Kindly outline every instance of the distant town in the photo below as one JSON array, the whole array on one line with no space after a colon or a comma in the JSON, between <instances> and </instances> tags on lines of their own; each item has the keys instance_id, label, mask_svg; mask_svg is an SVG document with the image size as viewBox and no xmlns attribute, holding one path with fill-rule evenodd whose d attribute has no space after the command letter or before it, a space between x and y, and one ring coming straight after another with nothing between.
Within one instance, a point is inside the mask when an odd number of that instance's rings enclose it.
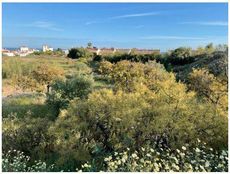
<instances>
[{"instance_id":1,"label":"distant town","mask_svg":"<svg viewBox=\"0 0 230 174\"><path fill-rule=\"evenodd\" d=\"M130 54L131 52L131 51L136 54L160 54L160 50L158 49L143 49L133 48L129 49L125 48L104 48L106 47L100 48L89 46L87 46L86 49L90 52L94 53L97 55L104 55L117 53L126 54ZM2 55L10 57L18 56L23 57L27 56L36 52L52 52L56 50L54 48L47 45L43 45L41 50L32 48L30 48L27 46L22 46L18 48L12 49L3 48L2 51ZM69 52L69 50L67 49L61 49L65 54L66 56Z\"/></svg>"}]
</instances>

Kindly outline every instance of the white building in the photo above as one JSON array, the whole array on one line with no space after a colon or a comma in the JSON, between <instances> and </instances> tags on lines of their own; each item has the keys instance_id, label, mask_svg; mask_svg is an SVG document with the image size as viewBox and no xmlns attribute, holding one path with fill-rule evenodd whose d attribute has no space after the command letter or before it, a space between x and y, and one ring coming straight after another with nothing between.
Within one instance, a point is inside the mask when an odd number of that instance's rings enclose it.
<instances>
[{"instance_id":1,"label":"white building","mask_svg":"<svg viewBox=\"0 0 230 174\"><path fill-rule=\"evenodd\" d=\"M65 49L67 50L63 50L63 52L66 54L64 55L68 55L69 51L70 50Z\"/></svg>"},{"instance_id":2,"label":"white building","mask_svg":"<svg viewBox=\"0 0 230 174\"><path fill-rule=\"evenodd\" d=\"M20 52L28 52L29 50L29 48L25 46L21 46L20 48Z\"/></svg>"},{"instance_id":3,"label":"white building","mask_svg":"<svg viewBox=\"0 0 230 174\"><path fill-rule=\"evenodd\" d=\"M47 45L43 45L42 49L43 47L43 52L49 51L53 51L53 48L52 48Z\"/></svg>"},{"instance_id":4,"label":"white building","mask_svg":"<svg viewBox=\"0 0 230 174\"><path fill-rule=\"evenodd\" d=\"M12 57L16 55L12 52L6 52L2 54L10 57Z\"/></svg>"}]
</instances>

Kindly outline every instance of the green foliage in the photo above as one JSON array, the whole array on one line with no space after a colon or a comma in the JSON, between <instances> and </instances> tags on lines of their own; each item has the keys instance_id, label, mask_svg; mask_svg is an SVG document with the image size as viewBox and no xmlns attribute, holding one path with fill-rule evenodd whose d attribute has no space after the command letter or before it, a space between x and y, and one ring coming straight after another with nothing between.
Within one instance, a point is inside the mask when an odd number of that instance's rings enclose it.
<instances>
[{"instance_id":1,"label":"green foliage","mask_svg":"<svg viewBox=\"0 0 230 174\"><path fill-rule=\"evenodd\" d=\"M147 143L153 143L158 140L153 137L167 138L166 146L177 147L186 143L195 144L194 139L199 138L208 143L208 145L217 148L225 148L227 141L227 118L222 116L222 112L218 110L210 103L204 103L197 100L194 92L188 92L185 85L177 82L172 74L168 73L156 64L148 64L144 65L139 63L132 63L123 61L114 65L112 72L115 83L115 91L106 89L96 91L90 94L87 100L81 100L73 101L66 114L69 121L77 117L76 124L81 125L80 128L75 127L74 130L81 132L82 138L87 138L92 144L99 145L106 151L111 151L131 146L137 148Z\"/></svg>"},{"instance_id":2,"label":"green foliage","mask_svg":"<svg viewBox=\"0 0 230 174\"><path fill-rule=\"evenodd\" d=\"M214 52L215 50L215 49L212 43L208 44L205 48L205 52L208 54L210 54Z\"/></svg>"},{"instance_id":3,"label":"green foliage","mask_svg":"<svg viewBox=\"0 0 230 174\"><path fill-rule=\"evenodd\" d=\"M207 70L205 69L194 69L192 73L190 74L189 79L189 85L190 89L196 91L198 95L209 102L213 103L216 109L223 112L222 113L223 117L225 117L227 116L228 106L228 100L227 91L228 93L227 85L225 81L222 81L217 78Z\"/></svg>"},{"instance_id":4,"label":"green foliage","mask_svg":"<svg viewBox=\"0 0 230 174\"><path fill-rule=\"evenodd\" d=\"M88 43L87 44L87 48L92 48L93 44L90 42Z\"/></svg>"},{"instance_id":5,"label":"green foliage","mask_svg":"<svg viewBox=\"0 0 230 174\"><path fill-rule=\"evenodd\" d=\"M139 88L141 84L142 85L145 85L151 89L156 88L156 81L161 80L161 81L173 78L171 73L167 73L162 65L155 62L156 61L146 63L146 64L139 63L126 61L121 61L114 65L108 62L105 61L101 63L99 70L102 74L109 76L115 84L115 88L117 89L121 89L126 91L131 92Z\"/></svg>"},{"instance_id":6,"label":"green foliage","mask_svg":"<svg viewBox=\"0 0 230 174\"><path fill-rule=\"evenodd\" d=\"M192 52L191 48L179 47L181 48L178 48L172 51L171 55L169 59L170 63L174 65L181 65L193 62L194 61L194 57L190 56L192 55L191 50Z\"/></svg>"},{"instance_id":7,"label":"green foliage","mask_svg":"<svg viewBox=\"0 0 230 174\"><path fill-rule=\"evenodd\" d=\"M120 61L125 60L131 61L140 62L144 63L149 61L156 60L159 55L160 54L131 54L123 53L125 54L117 53L116 54L110 55L94 55L94 59L92 60L97 61L108 61L112 63L116 63Z\"/></svg>"},{"instance_id":8,"label":"green foliage","mask_svg":"<svg viewBox=\"0 0 230 174\"><path fill-rule=\"evenodd\" d=\"M128 55L115 54L111 56L100 56L99 62L94 61L86 56L82 57L77 60L67 59L44 58L34 59L3 59L4 76L8 83L13 82L25 89L32 88L37 90L50 82L51 86L51 91L45 95L22 94L17 96L3 98L3 137L4 171L74 171L80 169L84 171L160 171L164 172L179 171L227 171L228 126L227 77L227 51L225 46L216 48L210 45L191 54L189 49L185 48L174 50L173 54L167 53L159 55L136 55L132 53ZM171 71L172 69L178 75L183 74L186 84L179 81ZM11 155L7 155L8 151L12 152L13 149L17 150ZM197 143L198 138L207 144ZM177 62L172 62L172 54ZM53 163L55 168L48 169ZM45 161L43 163L34 161ZM17 155L16 151L20 151Z\"/></svg>"},{"instance_id":9,"label":"green foliage","mask_svg":"<svg viewBox=\"0 0 230 174\"><path fill-rule=\"evenodd\" d=\"M64 51L60 48L57 48L54 52L53 50L53 54L57 56L64 56L65 55Z\"/></svg>"},{"instance_id":10,"label":"green foliage","mask_svg":"<svg viewBox=\"0 0 230 174\"><path fill-rule=\"evenodd\" d=\"M228 172L228 151L223 151L219 153L208 147L204 144L198 143L195 149L188 145L182 146L182 148L180 149L173 150L169 148L166 149L154 147L150 148L150 147L145 148L143 147L138 151L133 151L128 148L124 151L120 152L115 152L111 155L104 158L104 166L101 170L105 172ZM93 170L96 166L93 163L86 163L82 165L82 171L95 171Z\"/></svg>"},{"instance_id":11,"label":"green foliage","mask_svg":"<svg viewBox=\"0 0 230 174\"><path fill-rule=\"evenodd\" d=\"M40 159L45 158L46 154L47 153L47 154L53 150L49 148L52 143L52 138L47 134L47 130L49 127L51 123L47 118L33 118L28 115L30 114L27 114L27 116L23 118L16 118L16 117L12 115L12 117L4 118L3 121L4 126L2 135L4 142L2 149L3 147L3 152L6 152L10 150L17 150L21 151L30 156L32 160ZM44 155L43 152L46 152Z\"/></svg>"},{"instance_id":12,"label":"green foliage","mask_svg":"<svg viewBox=\"0 0 230 174\"><path fill-rule=\"evenodd\" d=\"M4 61L3 62L2 73L3 79L10 79L10 78L14 79L21 76L27 76L35 69L38 64L34 63L35 64L31 64L27 62L22 61L18 58L6 58L2 60Z\"/></svg>"},{"instance_id":13,"label":"green foliage","mask_svg":"<svg viewBox=\"0 0 230 174\"><path fill-rule=\"evenodd\" d=\"M15 117L19 118L23 118L29 115L30 116L34 118L39 118L37 117L44 118L52 118L53 116L53 111L48 105L44 104L44 102L46 98L46 96L42 94L21 94L21 95L10 97L3 99L2 116L4 118L11 117L11 115L15 115Z\"/></svg>"},{"instance_id":14,"label":"green foliage","mask_svg":"<svg viewBox=\"0 0 230 174\"><path fill-rule=\"evenodd\" d=\"M36 51L32 54L36 55L40 55L44 52L40 51Z\"/></svg>"},{"instance_id":15,"label":"green foliage","mask_svg":"<svg viewBox=\"0 0 230 174\"><path fill-rule=\"evenodd\" d=\"M58 78L62 78L60 77L62 76L64 72L63 73L63 69L56 67L50 67L46 65L41 65L37 67L32 73L32 77L40 84L47 84L48 82L52 82L54 80Z\"/></svg>"},{"instance_id":16,"label":"green foliage","mask_svg":"<svg viewBox=\"0 0 230 174\"><path fill-rule=\"evenodd\" d=\"M64 80L57 80L52 84L51 85L51 93L48 93L46 102L48 105L53 107L57 112L57 114L59 113L60 109L66 109L70 101L77 97L78 98L82 98L80 99L87 97L87 96L91 91L93 87L93 79L89 76L77 75L72 78Z\"/></svg>"},{"instance_id":17,"label":"green foliage","mask_svg":"<svg viewBox=\"0 0 230 174\"><path fill-rule=\"evenodd\" d=\"M3 77L11 80L13 85L16 87L18 87L23 90L28 90L45 91L45 89L44 85L49 84L47 83L51 82L57 78L61 78L63 76L64 72L62 68L55 66L42 65L38 62L36 62L32 64L29 62L24 61L20 60L17 58L11 58L13 59L8 59L4 60L3 73Z\"/></svg>"},{"instance_id":18,"label":"green foliage","mask_svg":"<svg viewBox=\"0 0 230 174\"><path fill-rule=\"evenodd\" d=\"M88 75L91 74L92 70L86 63L80 62L76 62L76 63L73 68L74 68L75 72L78 74Z\"/></svg>"},{"instance_id":19,"label":"green foliage","mask_svg":"<svg viewBox=\"0 0 230 174\"><path fill-rule=\"evenodd\" d=\"M74 59L78 59L82 57L89 57L91 54L87 51L88 50L82 47L80 48L74 48L70 49L68 55L66 55L70 58Z\"/></svg>"}]
</instances>

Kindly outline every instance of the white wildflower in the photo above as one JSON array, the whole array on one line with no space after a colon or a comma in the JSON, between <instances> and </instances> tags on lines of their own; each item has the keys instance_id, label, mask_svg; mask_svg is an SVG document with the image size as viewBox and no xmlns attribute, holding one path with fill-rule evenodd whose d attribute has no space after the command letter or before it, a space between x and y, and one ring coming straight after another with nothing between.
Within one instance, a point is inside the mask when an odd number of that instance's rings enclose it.
<instances>
[{"instance_id":1,"label":"white wildflower","mask_svg":"<svg viewBox=\"0 0 230 174\"><path fill-rule=\"evenodd\" d=\"M209 161L206 161L205 163L205 167L209 167L210 165Z\"/></svg>"},{"instance_id":2,"label":"white wildflower","mask_svg":"<svg viewBox=\"0 0 230 174\"><path fill-rule=\"evenodd\" d=\"M151 147L150 151L153 153L154 151Z\"/></svg>"},{"instance_id":3,"label":"white wildflower","mask_svg":"<svg viewBox=\"0 0 230 174\"><path fill-rule=\"evenodd\" d=\"M132 155L133 158L136 158L137 156L134 152Z\"/></svg>"}]
</instances>

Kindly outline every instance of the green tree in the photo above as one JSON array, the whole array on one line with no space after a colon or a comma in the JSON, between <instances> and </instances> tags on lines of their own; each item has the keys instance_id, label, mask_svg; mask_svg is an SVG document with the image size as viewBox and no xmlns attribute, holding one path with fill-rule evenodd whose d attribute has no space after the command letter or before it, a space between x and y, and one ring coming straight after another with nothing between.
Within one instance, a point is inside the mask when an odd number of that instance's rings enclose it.
<instances>
[{"instance_id":1,"label":"green tree","mask_svg":"<svg viewBox=\"0 0 230 174\"><path fill-rule=\"evenodd\" d=\"M191 48L179 47L181 48L178 48L172 51L170 59L170 62L173 64L184 64L189 63L193 61L193 60L192 56L191 58L192 52Z\"/></svg>"},{"instance_id":2,"label":"green tree","mask_svg":"<svg viewBox=\"0 0 230 174\"><path fill-rule=\"evenodd\" d=\"M93 44L90 42L88 43L87 44L87 48L92 48Z\"/></svg>"},{"instance_id":3,"label":"green tree","mask_svg":"<svg viewBox=\"0 0 230 174\"><path fill-rule=\"evenodd\" d=\"M68 55L66 55L70 58L74 59L78 59L82 57L87 57L88 53L87 55L87 50L82 47L80 48L74 48L70 49Z\"/></svg>"}]
</instances>

